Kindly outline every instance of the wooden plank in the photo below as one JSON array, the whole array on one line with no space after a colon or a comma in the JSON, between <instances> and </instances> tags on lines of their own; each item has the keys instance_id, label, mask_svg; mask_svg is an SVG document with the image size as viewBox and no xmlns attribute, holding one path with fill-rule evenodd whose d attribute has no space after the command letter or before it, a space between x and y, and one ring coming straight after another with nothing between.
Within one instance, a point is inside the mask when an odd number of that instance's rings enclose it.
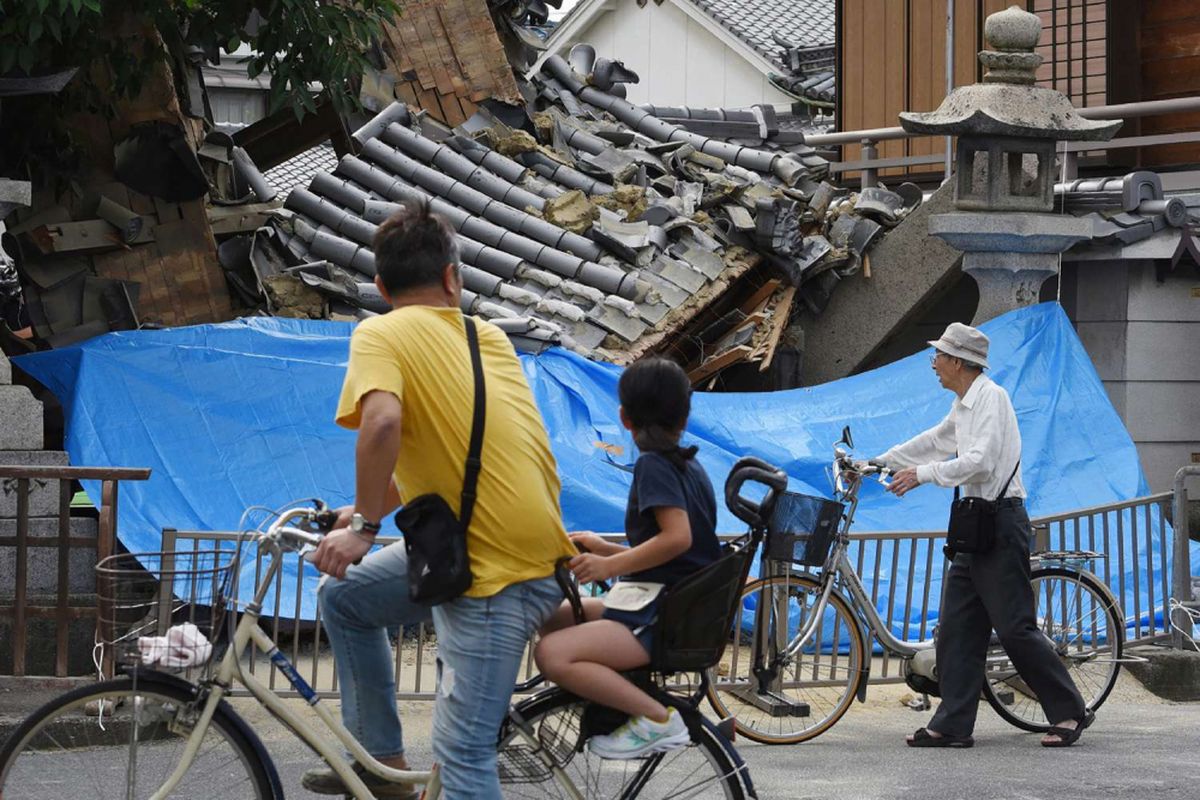
<instances>
[{"instance_id":1,"label":"wooden plank","mask_svg":"<svg viewBox=\"0 0 1200 800\"><path fill-rule=\"evenodd\" d=\"M1200 55L1144 62L1142 72L1143 99L1147 100L1200 94Z\"/></svg>"},{"instance_id":2,"label":"wooden plank","mask_svg":"<svg viewBox=\"0 0 1200 800\"><path fill-rule=\"evenodd\" d=\"M17 504L14 603L15 608L12 633L12 674L17 677L24 675L25 670L27 625L26 618L26 593L28 558L27 542L29 538L29 499L30 485L29 478L18 477L16 486L17 492Z\"/></svg>"},{"instance_id":3,"label":"wooden plank","mask_svg":"<svg viewBox=\"0 0 1200 800\"><path fill-rule=\"evenodd\" d=\"M1153 2L1144 2L1137 4L1141 7L1143 24L1171 24L1181 20L1197 17L1200 17L1200 9L1194 0L1153 0Z\"/></svg>"},{"instance_id":4,"label":"wooden plank","mask_svg":"<svg viewBox=\"0 0 1200 800\"><path fill-rule=\"evenodd\" d=\"M775 278L770 278L751 295L739 305L739 310L745 314L749 314L764 304L776 291L782 284L782 280Z\"/></svg>"},{"instance_id":5,"label":"wooden plank","mask_svg":"<svg viewBox=\"0 0 1200 800\"><path fill-rule=\"evenodd\" d=\"M774 309L768 341L767 353L760 366L760 372L765 372L770 366L782 334L787 324L796 291L795 287L788 286L781 294L779 301Z\"/></svg>"},{"instance_id":6,"label":"wooden plank","mask_svg":"<svg viewBox=\"0 0 1200 800\"><path fill-rule=\"evenodd\" d=\"M856 130L868 127L865 123L863 98L864 54L862 43L865 27L874 21L867 18L868 14L866 0L845 0L843 4L843 25L841 49L842 65L839 104L839 126L841 130ZM860 157L861 147L855 144L842 146L842 160L856 160ZM845 180L851 176L842 176Z\"/></svg>"},{"instance_id":7,"label":"wooden plank","mask_svg":"<svg viewBox=\"0 0 1200 800\"><path fill-rule=\"evenodd\" d=\"M885 120L894 120L884 124L891 125L899 124L899 113L907 109L907 84L908 78L907 37L895 33L905 31L907 26L907 3L887 3L884 21L885 42L880 61L883 72L884 101L883 110ZM881 143L880 157L904 157L907 153L907 140L892 140ZM883 170L882 175L891 175L903 173L904 169Z\"/></svg>"},{"instance_id":8,"label":"wooden plank","mask_svg":"<svg viewBox=\"0 0 1200 800\"><path fill-rule=\"evenodd\" d=\"M697 384L727 367L744 359L750 354L752 347L742 345L731 349L705 360L701 365L688 373L688 378L693 384Z\"/></svg>"},{"instance_id":9,"label":"wooden plank","mask_svg":"<svg viewBox=\"0 0 1200 800\"><path fill-rule=\"evenodd\" d=\"M65 480L59 482L57 573L55 676L66 677L68 669L68 643L69 619L67 611L70 605L68 591L69 587L70 525L70 509L72 494L72 484Z\"/></svg>"}]
</instances>

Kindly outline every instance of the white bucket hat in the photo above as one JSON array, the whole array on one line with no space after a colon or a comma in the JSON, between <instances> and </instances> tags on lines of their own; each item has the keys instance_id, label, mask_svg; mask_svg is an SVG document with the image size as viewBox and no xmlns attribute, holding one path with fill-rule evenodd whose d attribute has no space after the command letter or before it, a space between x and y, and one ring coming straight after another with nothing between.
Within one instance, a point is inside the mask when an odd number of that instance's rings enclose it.
<instances>
[{"instance_id":1,"label":"white bucket hat","mask_svg":"<svg viewBox=\"0 0 1200 800\"><path fill-rule=\"evenodd\" d=\"M927 342L937 350L950 356L962 359L985 369L989 367L987 356L989 345L989 338L979 330L961 323L956 322L950 324L939 339Z\"/></svg>"}]
</instances>

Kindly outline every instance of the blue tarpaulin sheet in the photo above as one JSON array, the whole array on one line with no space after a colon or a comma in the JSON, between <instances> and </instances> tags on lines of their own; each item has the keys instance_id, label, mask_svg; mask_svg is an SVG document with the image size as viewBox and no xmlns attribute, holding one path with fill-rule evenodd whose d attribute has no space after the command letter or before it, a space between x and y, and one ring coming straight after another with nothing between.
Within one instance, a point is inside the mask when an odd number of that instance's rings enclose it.
<instances>
[{"instance_id":1,"label":"blue tarpaulin sheet","mask_svg":"<svg viewBox=\"0 0 1200 800\"><path fill-rule=\"evenodd\" d=\"M59 397L66 412L67 447L73 464L151 467L151 479L122 485L119 539L132 551L159 550L162 530L234 530L244 509L251 505L278 506L294 498L318 496L335 505L350 501L354 483L354 434L334 425L332 418L347 359L350 323L251 318L224 324L107 334L74 347L22 356L14 361ZM1023 473L1032 515L1044 515L1134 498L1148 493L1135 448L1068 319L1057 304L1044 304L1009 313L982 326L991 338L991 376L1011 393L1024 444ZM756 455L785 469L795 492L830 496L828 464L843 425L851 425L858 453L868 458L936 423L948 411L952 396L938 385L926 351L873 371L811 388L755 394L696 393L687 433L719 491L730 466L742 455ZM618 421L616 391L619 369L557 349L521 360L547 428L562 479L562 508L568 530L621 531L630 476L610 461L630 462L632 442ZM945 527L951 491L927 486L899 500L870 483L863 491L855 528L868 531L935 530ZM1162 570L1158 523L1143 542L1125 542ZM313 617L316 573L306 564L299 606L303 618ZM895 580L905 583L924 579L924 558L911 569L905 555ZM297 565L293 561L283 584L282 609L293 609ZM920 605L905 611L902 590L892 619L914 621ZM738 532L743 525L722 508L719 530ZM595 443L621 444L627 455L613 457ZM930 606L936 609L940 585L930 588ZM886 599L888 575L883 575L878 596ZM252 565L242 583L252 582Z\"/></svg>"}]
</instances>

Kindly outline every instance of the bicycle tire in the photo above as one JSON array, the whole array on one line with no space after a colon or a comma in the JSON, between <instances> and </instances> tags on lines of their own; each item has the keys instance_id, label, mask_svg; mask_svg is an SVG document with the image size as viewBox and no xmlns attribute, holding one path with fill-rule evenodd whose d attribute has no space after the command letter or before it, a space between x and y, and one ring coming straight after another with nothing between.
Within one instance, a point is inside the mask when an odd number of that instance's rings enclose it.
<instances>
[{"instance_id":1,"label":"bicycle tire","mask_svg":"<svg viewBox=\"0 0 1200 800\"><path fill-rule=\"evenodd\" d=\"M1111 693L1119 674L1125 629L1114 599L1100 581L1089 573L1062 567L1042 567L1034 570L1031 575L1040 628L1053 640L1089 710L1097 710ZM1045 732L1051 726L1034 694L1006 660L1002 646L996 644L989 648L987 675L984 685L984 695L997 714L1012 725L1030 732ZM1075 636L1065 637L1065 631L1076 630ZM1055 582L1062 582L1062 588L1056 588Z\"/></svg>"},{"instance_id":2,"label":"bicycle tire","mask_svg":"<svg viewBox=\"0 0 1200 800\"><path fill-rule=\"evenodd\" d=\"M563 690L552 687L518 704L502 727L498 747L498 763L504 798L563 798L573 796L547 762L553 763L586 798L640 797L655 800L671 798L719 798L741 800L754 795L747 776L743 786L744 765L735 750L731 759L723 738L709 721L699 716L699 737L689 746L646 758L623 761L604 760L592 755L580 741L582 713L588 702ZM520 718L539 740L536 749L519 732L514 717Z\"/></svg>"},{"instance_id":3,"label":"bicycle tire","mask_svg":"<svg viewBox=\"0 0 1200 800\"><path fill-rule=\"evenodd\" d=\"M772 745L793 744L813 739L832 727L847 711L859 690L866 649L858 619L840 593L831 592L825 614L811 644L795 656L788 674L782 677L776 692L792 704L785 715L773 716L764 708L762 695L751 696L753 682L750 675L752 664L751 646L742 643L749 638L736 628L720 664L708 671L708 700L720 718L734 718L737 733L755 742ZM788 596L787 638L793 636L804 618L804 611L820 596L821 584L810 576L794 575L759 579L747 585L742 595L743 608L756 608L764 589L769 589L773 597L781 588ZM778 642L770 634L778 630L778 615L773 614L768 632L771 642ZM807 705L807 716L794 715L802 710ZM793 628L792 613L797 615Z\"/></svg>"},{"instance_id":4,"label":"bicycle tire","mask_svg":"<svg viewBox=\"0 0 1200 800\"><path fill-rule=\"evenodd\" d=\"M187 739L185 716L197 697L197 687L169 676L150 673L136 677L126 676L80 687L51 700L28 717L0 748L0 796L30 800L61 800L65 797L126 798L129 772L135 772L135 797L150 797L175 768ZM225 702L219 704L189 772L171 794L172 798L214 797L265 800L284 797L277 774L264 747L252 730ZM124 702L99 717L84 713L86 704L100 700ZM187 783L188 776L201 778L203 787Z\"/></svg>"}]
</instances>

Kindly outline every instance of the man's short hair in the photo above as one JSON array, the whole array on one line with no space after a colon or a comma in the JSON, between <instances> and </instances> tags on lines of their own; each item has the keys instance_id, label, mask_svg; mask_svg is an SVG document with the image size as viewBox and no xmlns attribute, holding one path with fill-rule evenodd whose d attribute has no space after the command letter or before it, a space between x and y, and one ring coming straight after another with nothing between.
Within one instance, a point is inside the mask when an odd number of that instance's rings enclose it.
<instances>
[{"instance_id":1,"label":"man's short hair","mask_svg":"<svg viewBox=\"0 0 1200 800\"><path fill-rule=\"evenodd\" d=\"M374 249L376 272L388 292L392 294L440 283L446 264L458 265L459 253L454 230L442 216L431 212L426 201L418 201L404 204L403 208L380 225L374 238Z\"/></svg>"}]
</instances>

